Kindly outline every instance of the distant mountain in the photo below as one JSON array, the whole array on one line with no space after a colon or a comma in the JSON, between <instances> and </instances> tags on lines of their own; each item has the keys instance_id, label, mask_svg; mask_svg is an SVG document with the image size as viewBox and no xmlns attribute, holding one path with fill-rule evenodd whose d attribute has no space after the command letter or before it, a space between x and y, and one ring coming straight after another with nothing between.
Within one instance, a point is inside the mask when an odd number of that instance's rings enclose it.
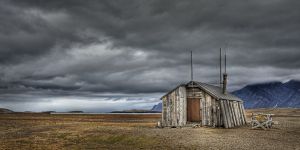
<instances>
[{"instance_id":1,"label":"distant mountain","mask_svg":"<svg viewBox=\"0 0 300 150\"><path fill-rule=\"evenodd\" d=\"M151 111L155 111L160 112L162 111L162 103L160 101L158 104L153 106L151 110Z\"/></svg>"},{"instance_id":2,"label":"distant mountain","mask_svg":"<svg viewBox=\"0 0 300 150\"><path fill-rule=\"evenodd\" d=\"M285 83L277 82L260 83L258 84L248 85L241 89L233 92L232 93L243 100L245 108L267 108L280 107L284 108L285 107L300 108L300 81L296 80L289 80L291 81ZM155 104L151 110L160 111L162 110L162 104L161 102L156 105Z\"/></svg>"},{"instance_id":3,"label":"distant mountain","mask_svg":"<svg viewBox=\"0 0 300 150\"><path fill-rule=\"evenodd\" d=\"M245 108L260 108L281 107L288 107L299 108L300 106L300 81L295 80L291 80L291 81L285 83L277 82L262 83L258 84L248 85L241 89L233 92L231 93L233 94L244 100L244 104Z\"/></svg>"},{"instance_id":4,"label":"distant mountain","mask_svg":"<svg viewBox=\"0 0 300 150\"><path fill-rule=\"evenodd\" d=\"M5 108L0 108L0 114L7 113L13 113L13 111Z\"/></svg>"},{"instance_id":5,"label":"distant mountain","mask_svg":"<svg viewBox=\"0 0 300 150\"><path fill-rule=\"evenodd\" d=\"M113 111L110 113L157 113L161 111L149 110L144 110L136 109L133 109L129 110L117 111Z\"/></svg>"},{"instance_id":6,"label":"distant mountain","mask_svg":"<svg viewBox=\"0 0 300 150\"><path fill-rule=\"evenodd\" d=\"M76 110L72 111L67 112L69 113L84 113L84 111Z\"/></svg>"}]
</instances>

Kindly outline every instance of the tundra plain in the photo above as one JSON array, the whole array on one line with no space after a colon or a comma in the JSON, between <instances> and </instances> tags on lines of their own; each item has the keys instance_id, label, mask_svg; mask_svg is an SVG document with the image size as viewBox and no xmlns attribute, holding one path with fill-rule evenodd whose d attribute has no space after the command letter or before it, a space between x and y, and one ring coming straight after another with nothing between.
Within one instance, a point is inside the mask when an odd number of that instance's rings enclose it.
<instances>
[{"instance_id":1,"label":"tundra plain","mask_svg":"<svg viewBox=\"0 0 300 150\"><path fill-rule=\"evenodd\" d=\"M237 128L230 129L202 127L196 128L189 127L175 128L157 128L155 127L161 116L160 114L99 114L95 115L77 114L55 114L57 115L42 113L16 113L0 114L0 149L8 150L23 149L39 149L43 150L50 149L276 149L281 150L296 149L300 149L300 109L257 109L245 111L249 122L252 111L255 113L259 112L272 113L276 115L272 119L279 122L279 124L268 130L251 129L250 125Z\"/></svg>"}]
</instances>

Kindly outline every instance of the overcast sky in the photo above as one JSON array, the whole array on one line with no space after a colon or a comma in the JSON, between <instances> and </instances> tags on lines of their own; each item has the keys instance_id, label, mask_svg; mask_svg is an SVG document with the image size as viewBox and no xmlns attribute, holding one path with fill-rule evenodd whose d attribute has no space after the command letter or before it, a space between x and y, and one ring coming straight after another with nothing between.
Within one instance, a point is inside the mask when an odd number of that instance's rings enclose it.
<instances>
[{"instance_id":1,"label":"overcast sky","mask_svg":"<svg viewBox=\"0 0 300 150\"><path fill-rule=\"evenodd\" d=\"M160 97L166 92L179 84L190 81L190 71L189 67L190 55L189 51L193 50L194 62L194 79L203 82L214 84L219 82L218 60L220 47L227 50L229 87L231 91L241 88L246 85L260 82L279 81L285 82L291 79L300 79L300 0L294 0L213 0L209 1L205 0L184 1L180 0L81 0L51 0L47 1L37 0L1 0L0 5L0 106L19 111L42 111L53 110L58 111L81 110L92 112L105 112L113 110L134 109L132 108L148 109L158 102Z\"/></svg>"}]
</instances>

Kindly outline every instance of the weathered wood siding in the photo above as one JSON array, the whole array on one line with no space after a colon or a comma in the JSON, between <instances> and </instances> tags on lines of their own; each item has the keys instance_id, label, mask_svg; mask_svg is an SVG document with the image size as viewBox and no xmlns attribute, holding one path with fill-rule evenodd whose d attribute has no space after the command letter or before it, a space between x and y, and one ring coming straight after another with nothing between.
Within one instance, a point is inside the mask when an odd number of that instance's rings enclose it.
<instances>
[{"instance_id":1,"label":"weathered wood siding","mask_svg":"<svg viewBox=\"0 0 300 150\"><path fill-rule=\"evenodd\" d=\"M200 110L201 124L204 126L217 127L221 127L230 128L245 125L246 121L244 109L243 102L239 101L227 100L221 99L217 99L204 91L200 89L195 87L190 87L180 86L171 92L167 95L162 98L163 109L162 110L162 126L183 126L187 124L187 98L196 98L200 100Z\"/></svg>"},{"instance_id":2,"label":"weathered wood siding","mask_svg":"<svg viewBox=\"0 0 300 150\"><path fill-rule=\"evenodd\" d=\"M203 91L203 98L201 99L202 107L203 105L202 112L202 125L205 126L216 127L220 127L222 126L222 122L221 118L222 113L220 109L220 105L218 100L217 100L213 97Z\"/></svg>"},{"instance_id":3,"label":"weathered wood siding","mask_svg":"<svg viewBox=\"0 0 300 150\"><path fill-rule=\"evenodd\" d=\"M204 91L198 88L187 88L187 98L196 98L200 100L200 107L201 123L203 126L220 127L222 126L221 113L220 108L219 101L217 100L213 97L208 94Z\"/></svg>"},{"instance_id":4,"label":"weathered wood siding","mask_svg":"<svg viewBox=\"0 0 300 150\"><path fill-rule=\"evenodd\" d=\"M162 125L165 126L182 126L186 125L187 119L186 114L187 116L186 105L187 105L186 98L186 88L183 86L181 86L179 87L164 97L162 99L163 106L162 115Z\"/></svg>"},{"instance_id":5,"label":"weathered wood siding","mask_svg":"<svg viewBox=\"0 0 300 150\"><path fill-rule=\"evenodd\" d=\"M222 115L222 119L225 128L230 128L239 126L244 125L246 124L245 115L243 105L243 103L239 101L227 100L220 100L220 103Z\"/></svg>"},{"instance_id":6,"label":"weathered wood siding","mask_svg":"<svg viewBox=\"0 0 300 150\"><path fill-rule=\"evenodd\" d=\"M221 127L230 128L240 126L246 124L244 111L243 104L243 103L239 101L227 100L219 100L215 98L214 97L198 88L187 88L187 97L190 98L199 98L200 102L201 122L203 126L217 127Z\"/></svg>"}]
</instances>

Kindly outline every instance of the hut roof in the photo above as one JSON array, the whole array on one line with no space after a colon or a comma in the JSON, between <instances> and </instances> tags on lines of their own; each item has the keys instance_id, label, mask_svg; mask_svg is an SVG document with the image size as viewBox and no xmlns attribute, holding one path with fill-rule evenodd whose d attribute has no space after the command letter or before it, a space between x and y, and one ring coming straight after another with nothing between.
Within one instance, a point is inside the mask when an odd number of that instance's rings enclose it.
<instances>
[{"instance_id":1,"label":"hut roof","mask_svg":"<svg viewBox=\"0 0 300 150\"><path fill-rule=\"evenodd\" d=\"M228 92L225 94L223 94L223 91L221 87L216 86L200 82L194 81L192 81L187 84L188 85L189 85L193 83L194 83L194 86L196 86L218 99L225 99L229 100L242 101L242 100L229 92Z\"/></svg>"},{"instance_id":2,"label":"hut roof","mask_svg":"<svg viewBox=\"0 0 300 150\"><path fill-rule=\"evenodd\" d=\"M212 85L200 82L194 81L190 81L190 82L186 84L182 84L178 86L174 89L169 92L165 95L163 97L167 95L176 89L181 86L191 87L191 86L200 88L201 89L217 99L225 99L229 100L242 101L241 99L235 96L229 92L228 92L225 94L223 94L222 90L223 89L217 86Z\"/></svg>"}]
</instances>

